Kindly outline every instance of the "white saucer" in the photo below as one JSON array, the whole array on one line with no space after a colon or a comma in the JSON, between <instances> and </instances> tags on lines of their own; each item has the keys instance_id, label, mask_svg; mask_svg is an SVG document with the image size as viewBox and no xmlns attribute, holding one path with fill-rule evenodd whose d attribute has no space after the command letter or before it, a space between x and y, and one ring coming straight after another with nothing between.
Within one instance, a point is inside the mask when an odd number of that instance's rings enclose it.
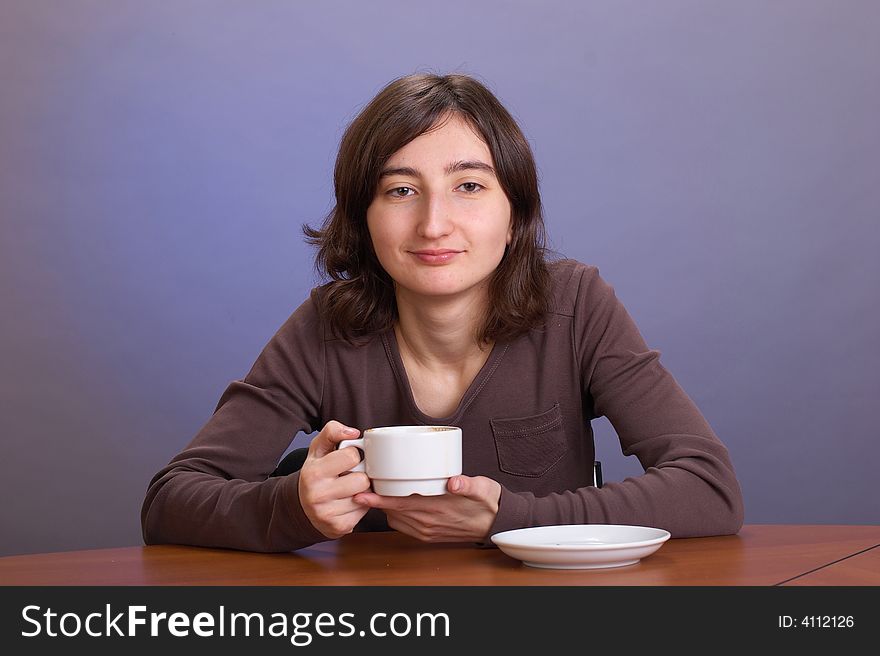
<instances>
[{"instance_id":1,"label":"white saucer","mask_svg":"<svg viewBox=\"0 0 880 656\"><path fill-rule=\"evenodd\" d=\"M534 567L560 569L592 569L618 567L634 564L659 549L671 535L668 531L651 527L620 525L588 524L584 525L553 525L504 531L491 536L491 540L506 554L522 561L526 565Z\"/></svg>"}]
</instances>

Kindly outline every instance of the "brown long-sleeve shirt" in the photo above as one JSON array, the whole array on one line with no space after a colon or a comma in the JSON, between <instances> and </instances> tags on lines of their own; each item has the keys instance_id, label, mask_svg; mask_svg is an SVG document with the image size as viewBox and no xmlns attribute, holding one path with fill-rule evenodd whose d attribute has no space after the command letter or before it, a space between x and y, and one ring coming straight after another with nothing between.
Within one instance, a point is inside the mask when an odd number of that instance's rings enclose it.
<instances>
[{"instance_id":1,"label":"brown long-sleeve shirt","mask_svg":"<svg viewBox=\"0 0 880 656\"><path fill-rule=\"evenodd\" d=\"M603 523L653 526L669 530L674 538L737 533L743 523L743 501L729 454L695 405L659 361L660 352L649 349L627 311L595 268L569 259L550 263L555 290L545 325L509 342L498 342L452 416L428 417L415 404L392 328L355 347L331 336L318 311L323 287L318 287L272 337L244 379L230 383L213 414L189 445L152 479L141 511L145 543L179 543L260 551L290 551L327 539L311 525L298 500L298 473L280 477L268 477L297 433L319 431L331 418L357 428L409 424L456 425L463 430L463 474L488 476L502 484L499 511L488 535L508 529L550 524ZM637 456L646 473L598 488L593 486L594 443L590 420L606 415L618 434L623 454ZM387 529L383 512L372 509L355 530Z\"/></svg>"}]
</instances>

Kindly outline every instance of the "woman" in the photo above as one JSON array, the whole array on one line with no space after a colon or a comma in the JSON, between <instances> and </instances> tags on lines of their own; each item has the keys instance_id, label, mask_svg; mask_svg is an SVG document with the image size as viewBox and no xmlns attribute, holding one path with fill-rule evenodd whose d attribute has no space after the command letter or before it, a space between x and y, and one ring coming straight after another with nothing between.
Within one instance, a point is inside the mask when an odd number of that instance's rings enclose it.
<instances>
[{"instance_id":1,"label":"woman","mask_svg":"<svg viewBox=\"0 0 880 656\"><path fill-rule=\"evenodd\" d=\"M571 260L549 261L544 252L544 230L535 164L527 142L514 120L487 88L468 76L419 74L392 81L353 121L342 139L335 169L336 205L320 230L304 229L318 249L317 262L332 282L316 288L274 336L243 380L230 383L214 413L191 443L152 479L141 514L146 543L172 542L263 551L289 551L359 530L394 529L427 541L468 541L486 544L490 535L508 529L547 524L604 523L658 526L679 537L737 533L744 519L741 492L727 451L690 399L662 365L597 269ZM463 430L463 475L450 478L447 495L392 498L372 494L365 473L347 473L361 457L355 447L335 448L367 427L408 424L457 425ZM594 446L590 420L607 415L620 437L623 454L637 456L647 473L599 488L592 485ZM281 476L270 475L297 432L317 432L300 470Z\"/></svg>"}]
</instances>

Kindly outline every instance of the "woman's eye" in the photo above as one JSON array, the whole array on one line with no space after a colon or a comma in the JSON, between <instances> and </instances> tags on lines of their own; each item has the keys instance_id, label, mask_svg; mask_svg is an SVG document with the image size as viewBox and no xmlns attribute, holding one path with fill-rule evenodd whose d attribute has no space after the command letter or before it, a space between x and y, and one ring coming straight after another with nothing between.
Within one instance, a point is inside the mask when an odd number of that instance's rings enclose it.
<instances>
[{"instance_id":1,"label":"woman's eye","mask_svg":"<svg viewBox=\"0 0 880 656\"><path fill-rule=\"evenodd\" d=\"M393 188L386 193L395 198L405 198L409 197L415 193L414 189L404 186ZM470 194L475 194L484 188L481 184L473 182L466 182L459 185L459 188L464 188L465 193Z\"/></svg>"}]
</instances>

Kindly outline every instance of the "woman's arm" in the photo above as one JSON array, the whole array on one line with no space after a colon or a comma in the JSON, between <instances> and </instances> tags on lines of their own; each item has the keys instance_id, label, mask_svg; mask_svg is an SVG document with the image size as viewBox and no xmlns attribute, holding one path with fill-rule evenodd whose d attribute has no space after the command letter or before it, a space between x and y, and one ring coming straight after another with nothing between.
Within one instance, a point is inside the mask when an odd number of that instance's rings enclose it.
<instances>
[{"instance_id":1,"label":"woman's arm","mask_svg":"<svg viewBox=\"0 0 880 656\"><path fill-rule=\"evenodd\" d=\"M580 364L582 392L595 417L607 416L618 434L624 455L636 455L645 471L643 475L605 484L602 488L588 487L541 497L502 489L497 517L490 533L525 526L573 523L608 523L653 526L669 530L675 538L738 533L743 523L743 499L729 454L691 399L659 361L660 351L649 349L633 321L610 285L601 279L596 268L582 265L575 309L573 340Z\"/></svg>"},{"instance_id":2,"label":"woman's arm","mask_svg":"<svg viewBox=\"0 0 880 656\"><path fill-rule=\"evenodd\" d=\"M314 528L303 511L298 495L298 474L267 478L298 431L311 432L319 428L324 366L324 342L313 296L301 305L270 340L243 381L233 381L224 392L212 416L187 447L152 479L141 511L142 526L145 544L174 543L269 552L289 551L328 539Z\"/></svg>"}]
</instances>

